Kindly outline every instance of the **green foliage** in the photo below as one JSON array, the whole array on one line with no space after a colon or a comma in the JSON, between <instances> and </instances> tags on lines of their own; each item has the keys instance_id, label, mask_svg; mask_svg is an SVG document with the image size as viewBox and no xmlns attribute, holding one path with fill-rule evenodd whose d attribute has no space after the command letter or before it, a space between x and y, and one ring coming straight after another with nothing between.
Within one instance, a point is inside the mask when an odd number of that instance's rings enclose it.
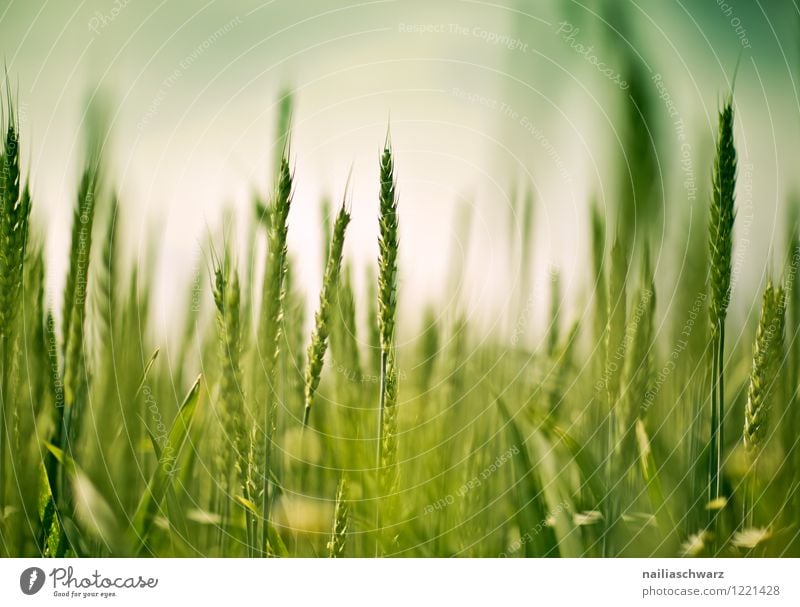
<instances>
[{"instance_id":1,"label":"green foliage","mask_svg":"<svg viewBox=\"0 0 800 607\"><path fill-rule=\"evenodd\" d=\"M0 221L0 363L0 556L8 556L537 556L800 555L797 462L798 292L796 215L789 222L782 286L768 284L752 350L735 342L725 351L724 330L730 301L736 155L733 143L733 112L729 100L721 112L709 223L709 276L688 272L676 287L649 257L650 237L632 248L618 229L607 252L606 220L597 204L591 210L588 268L576 306L563 306L573 285L552 275L549 304L546 292L532 294L534 210L530 196L516 202L523 229L512 229L509 268L522 258L522 288L507 293L514 319L501 318L497 330L483 332L466 307L461 259L450 258L446 309L437 302L410 302L399 324L399 224L394 151L387 137L379 162L378 257L364 269L344 262L343 246L351 212L344 204L326 234L324 275L309 345L299 273L287 246L294 177L286 144L270 200L258 207L242 259L253 257L265 230L267 246L263 267L237 266L231 246L213 252L210 276L193 271L184 318L179 318L175 347L152 323L153 263L129 264L119 241L126 202L108 194L99 177L99 147L93 146L79 183L64 291L49 293L45 277L44 245L29 226L31 196L20 177L19 140L13 116L4 127ZM744 424L743 439L725 441L721 428L726 414ZM285 101L278 133L288 133L290 113ZM698 415L711 384L712 415ZM459 236L465 249L475 246L465 222ZM733 382L725 403L723 378ZM735 331L745 334L751 325L745 320ZM201 363L204 379L191 383ZM701 367L710 351L708 374Z\"/></svg>"}]
</instances>

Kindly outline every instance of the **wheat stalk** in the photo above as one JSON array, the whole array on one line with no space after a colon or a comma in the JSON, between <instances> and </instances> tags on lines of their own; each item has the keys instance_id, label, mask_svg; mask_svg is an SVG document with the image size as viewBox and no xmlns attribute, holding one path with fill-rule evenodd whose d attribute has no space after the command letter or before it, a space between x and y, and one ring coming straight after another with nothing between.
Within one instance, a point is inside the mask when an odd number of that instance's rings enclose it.
<instances>
[{"instance_id":1,"label":"wheat stalk","mask_svg":"<svg viewBox=\"0 0 800 607\"><path fill-rule=\"evenodd\" d=\"M249 447L245 427L245 415L241 358L242 347L241 326L241 295L238 272L230 260L230 253L226 252L222 261L216 261L213 296L217 312L217 320L222 371L220 378L220 417L222 432L221 440L217 447L217 457L218 479L224 502L222 515L223 519L220 525L220 545L224 547L224 533L229 506L227 497L231 490L230 483L230 471L233 466L236 471L238 484L243 496L246 492Z\"/></svg>"},{"instance_id":2,"label":"wheat stalk","mask_svg":"<svg viewBox=\"0 0 800 607\"><path fill-rule=\"evenodd\" d=\"M16 122L16 116L9 97L9 116L0 156L0 240L0 325L0 509L5 509L5 462L9 432L7 415L11 393L10 388L15 342L14 323L19 307L21 283L31 203L27 186L20 197L19 138Z\"/></svg>"},{"instance_id":3,"label":"wheat stalk","mask_svg":"<svg viewBox=\"0 0 800 607\"><path fill-rule=\"evenodd\" d=\"M387 521L392 521L396 507L398 496L399 478L398 455L398 413L397 409L398 383L395 349L391 348L386 364L383 391L383 401L384 413L382 419L379 470L379 514L385 525ZM393 542L394 538L386 537L386 529L378 524L378 531L385 539L381 542L384 547Z\"/></svg>"},{"instance_id":4,"label":"wheat stalk","mask_svg":"<svg viewBox=\"0 0 800 607\"><path fill-rule=\"evenodd\" d=\"M276 188L271 206L268 236L268 253L262 291L261 314L259 332L259 349L266 363L267 391L259 404L260 408L250 450L247 499L260 506L261 519L251 533L257 540L256 553L262 556L267 555L267 540L269 536L270 494L268 487L271 473L271 451L276 427L277 401L277 376L282 328L283 307L286 291L288 216L291 207L293 180L287 144L287 149L282 160Z\"/></svg>"},{"instance_id":5,"label":"wheat stalk","mask_svg":"<svg viewBox=\"0 0 800 607\"><path fill-rule=\"evenodd\" d=\"M380 163L380 177L379 252L378 275L378 320L381 363L380 374L381 382L379 430L383 428L383 419L385 406L387 369L389 357L394 346L394 336L397 295L397 273L398 227L397 204L395 189L394 165L391 145L388 135ZM380 461L380 440L379 442L379 463Z\"/></svg>"},{"instance_id":6,"label":"wheat stalk","mask_svg":"<svg viewBox=\"0 0 800 607\"><path fill-rule=\"evenodd\" d=\"M106 219L105 233L102 244L102 260L96 276L96 309L98 313L98 329L101 344L106 348L110 348L113 341L114 308L116 301L116 281L118 257L117 253L118 247L119 203L115 194L112 198Z\"/></svg>"},{"instance_id":7,"label":"wheat stalk","mask_svg":"<svg viewBox=\"0 0 800 607\"><path fill-rule=\"evenodd\" d=\"M709 230L710 277L710 294L709 313L712 355L711 366L711 429L709 441L708 501L712 502L720 497L722 457L724 446L724 365L725 321L730 298L731 285L733 233L735 214L734 206L737 160L734 142L732 97L728 97L720 113L712 184L713 191L710 209Z\"/></svg>"},{"instance_id":8,"label":"wheat stalk","mask_svg":"<svg viewBox=\"0 0 800 607\"><path fill-rule=\"evenodd\" d=\"M79 394L83 387L85 319L89 262L90 258L97 183L97 167L90 167L84 173L78 201L75 208L69 270L64 310L64 376L66 440L68 446L75 438L79 421Z\"/></svg>"},{"instance_id":9,"label":"wheat stalk","mask_svg":"<svg viewBox=\"0 0 800 607\"><path fill-rule=\"evenodd\" d=\"M346 545L348 527L349 525L349 505L347 499L347 483L345 477L341 477L337 487L334 514L334 519L331 537L327 545L330 558L338 558L343 557Z\"/></svg>"},{"instance_id":10,"label":"wheat stalk","mask_svg":"<svg viewBox=\"0 0 800 607\"><path fill-rule=\"evenodd\" d=\"M390 432L395 423L394 410L397 395L395 370L394 359L394 336L397 301L397 258L399 243L396 187L393 156L388 133L380 161L379 230L378 291L378 322L380 345L380 381L377 462L379 476L384 480L378 484L381 489L386 487L384 465L388 460L386 450L396 444L393 436L387 440L387 428ZM381 508L378 504L376 529L380 534L381 528Z\"/></svg>"},{"instance_id":11,"label":"wheat stalk","mask_svg":"<svg viewBox=\"0 0 800 607\"><path fill-rule=\"evenodd\" d=\"M303 420L303 427L307 426L313 402L320 380L324 357L327 349L330 324L331 307L338 284L342 262L344 241L347 226L350 221L350 215L346 207L345 199L335 221L331 238L331 243L324 274L322 289L320 295L319 307L315 316L315 324L308 352L305 376L305 402Z\"/></svg>"},{"instance_id":12,"label":"wheat stalk","mask_svg":"<svg viewBox=\"0 0 800 607\"><path fill-rule=\"evenodd\" d=\"M614 553L613 538L614 529L617 523L617 507L614 489L616 482L614 451L616 451L618 438L617 434L618 402L620 394L621 377L625 359L627 344L625 337L627 319L626 284L628 263L627 255L622 241L617 234L611 252L611 267L608 279L607 316L607 323L605 335L605 367L603 375L606 390L607 406L606 416L604 420L606 426L605 435L606 443L604 451L606 486L605 508L606 512L606 525L603 535L603 545L604 555L608 556Z\"/></svg>"},{"instance_id":13,"label":"wheat stalk","mask_svg":"<svg viewBox=\"0 0 800 607\"><path fill-rule=\"evenodd\" d=\"M92 158L83 174L74 210L68 274L66 281L63 317L63 376L64 406L60 416L62 423L55 431L54 444L72 459L78 443L78 435L81 424L82 403L87 392L84 347L88 273L92 240L92 228L94 219L97 193L98 168L97 159ZM58 487L57 496L61 503L55 502L60 515L68 513L72 506L72 497L64 468L60 461L59 470L56 474ZM66 535L61 529L56 556L63 556L68 547Z\"/></svg>"},{"instance_id":14,"label":"wheat stalk","mask_svg":"<svg viewBox=\"0 0 800 607\"><path fill-rule=\"evenodd\" d=\"M754 515L754 498L758 461L765 444L770 409L778 391L777 381L779 368L783 355L786 294L781 286L774 287L770 279L764 291L760 318L753 350L753 362L745 407L743 440L746 453L750 461L749 481L745 501L745 519L752 527Z\"/></svg>"}]
</instances>

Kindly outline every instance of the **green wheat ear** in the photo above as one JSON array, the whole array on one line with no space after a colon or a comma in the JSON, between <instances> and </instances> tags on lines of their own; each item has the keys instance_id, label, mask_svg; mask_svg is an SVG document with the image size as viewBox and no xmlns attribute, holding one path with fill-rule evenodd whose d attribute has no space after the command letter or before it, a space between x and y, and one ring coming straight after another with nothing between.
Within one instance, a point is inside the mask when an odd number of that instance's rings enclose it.
<instances>
[{"instance_id":1,"label":"green wheat ear","mask_svg":"<svg viewBox=\"0 0 800 607\"><path fill-rule=\"evenodd\" d=\"M399 244L396 187L391 143L388 134L380 161L379 230L378 291L378 320L380 351L380 390L379 417L378 464L381 466L383 442L384 418L388 395L392 388L388 385L389 364L394 346L394 335L397 300L397 260Z\"/></svg>"},{"instance_id":2,"label":"green wheat ear","mask_svg":"<svg viewBox=\"0 0 800 607\"><path fill-rule=\"evenodd\" d=\"M380 160L379 230L378 291L378 320L380 351L380 381L377 460L380 497L384 498L394 491L396 477L396 452L397 448L396 427L397 379L394 334L397 303L397 263L399 243L396 187L393 156L390 139L388 133ZM381 534L381 509L391 510L391 501L384 504L378 504L376 527ZM379 537L375 551L380 552L381 541Z\"/></svg>"},{"instance_id":3,"label":"green wheat ear","mask_svg":"<svg viewBox=\"0 0 800 607\"><path fill-rule=\"evenodd\" d=\"M65 329L64 338L64 371L65 421L68 429L67 440L75 439L70 434L78 431L79 410L75 408L85 375L83 371L87 286L97 192L98 168L94 165L86 169L83 176L77 202L74 210L72 239L64 307L63 325Z\"/></svg>"},{"instance_id":4,"label":"green wheat ear","mask_svg":"<svg viewBox=\"0 0 800 607\"><path fill-rule=\"evenodd\" d=\"M745 407L743 440L746 453L751 463L746 478L744 502L744 511L745 523L749 526L753 526L755 517L755 494L757 479L759 457L765 446L770 409L780 391L778 374L783 355L786 295L782 286L774 287L770 279L764 292L761 312L753 352L753 362Z\"/></svg>"},{"instance_id":5,"label":"green wheat ear","mask_svg":"<svg viewBox=\"0 0 800 607\"><path fill-rule=\"evenodd\" d=\"M347 499L347 485L346 478L342 477L338 483L336 495L333 526L330 540L327 545L330 558L338 558L343 557L346 545L348 527L349 525L349 505Z\"/></svg>"},{"instance_id":6,"label":"green wheat ear","mask_svg":"<svg viewBox=\"0 0 800 607\"><path fill-rule=\"evenodd\" d=\"M259 503L261 517L252 531L252 538L256 538L255 553L266 557L269 531L270 498L267 486L271 471L271 450L276 428L278 397L277 389L279 356L282 333L284 302L286 294L288 217L291 206L293 187L293 177L289 162L289 148L288 143L281 162L277 183L269 212L268 249L262 289L262 298L258 340L260 354L267 381L265 394L260 395L256 421L252 436L248 470L248 493L245 497L253 503Z\"/></svg>"},{"instance_id":7,"label":"green wheat ear","mask_svg":"<svg viewBox=\"0 0 800 607\"><path fill-rule=\"evenodd\" d=\"M8 442L13 434L9 427L16 422L17 413L14 409L13 387L18 365L15 354L18 349L19 325L16 321L23 297L22 288L31 206L31 199L28 186L20 193L19 138L16 115L11 99L10 92L7 87L8 111L7 123L0 121L6 128L0 151L0 508L6 510L6 456L11 446ZM0 521L0 555L13 556L6 549L5 523Z\"/></svg>"},{"instance_id":8,"label":"green wheat ear","mask_svg":"<svg viewBox=\"0 0 800 607\"><path fill-rule=\"evenodd\" d=\"M0 319L0 339L2 339L3 373L7 372L7 357L10 353L13 337L15 321L20 306L23 269L28 238L31 198L28 186L21 190L20 185L19 146L19 138L13 106L9 106L10 117L0 153L0 240Z\"/></svg>"},{"instance_id":9,"label":"green wheat ear","mask_svg":"<svg viewBox=\"0 0 800 607\"><path fill-rule=\"evenodd\" d=\"M719 115L718 135L713 176L713 192L710 210L709 233L709 246L711 279L710 322L712 332L715 336L720 332L726 316L730 298L731 278L731 265L735 211L734 207L737 163L737 156L734 144L732 100L728 99Z\"/></svg>"},{"instance_id":10,"label":"green wheat ear","mask_svg":"<svg viewBox=\"0 0 800 607\"><path fill-rule=\"evenodd\" d=\"M324 358L327 349L331 318L331 307L339 281L339 276L341 269L346 229L350 221L350 215L346 207L346 197L334 223L329 252L325 269L318 311L315 316L315 325L308 351L308 357L305 376L305 401L303 421L303 427L307 425L315 394L319 385Z\"/></svg>"},{"instance_id":11,"label":"green wheat ear","mask_svg":"<svg viewBox=\"0 0 800 607\"><path fill-rule=\"evenodd\" d=\"M31 202L29 188L20 189L19 137L13 105L9 109L10 115L0 158L0 234L2 241L0 248L0 320L0 336L8 340L10 335L19 305L19 301L25 255L28 237Z\"/></svg>"},{"instance_id":12,"label":"green wheat ear","mask_svg":"<svg viewBox=\"0 0 800 607\"><path fill-rule=\"evenodd\" d=\"M721 495L721 471L724 442L724 354L725 322L731 291L731 266L735 212L734 208L737 160L733 131L734 116L731 97L729 96L720 112L712 185L713 192L710 209L709 229L710 283L709 315L711 334L711 431L709 441L709 471L708 502L715 500Z\"/></svg>"},{"instance_id":13,"label":"green wheat ear","mask_svg":"<svg viewBox=\"0 0 800 607\"><path fill-rule=\"evenodd\" d=\"M744 438L744 446L751 459L756 459L764 446L770 408L777 394L777 379L783 348L785 321L785 293L781 286L776 287L769 281L764 293L760 318L753 350L753 362L745 409Z\"/></svg>"},{"instance_id":14,"label":"green wheat ear","mask_svg":"<svg viewBox=\"0 0 800 607\"><path fill-rule=\"evenodd\" d=\"M238 271L230 260L231 254L226 251L222 260L215 260L213 296L217 312L218 337L222 371L220 377L220 419L223 432L217 446L216 461L221 491L226 502L223 506L223 520L220 526L220 536L224 531L228 509L226 496L230 491L230 470L235 467L238 490L246 496L249 445L245 425L245 415L242 364L241 293Z\"/></svg>"},{"instance_id":15,"label":"green wheat ear","mask_svg":"<svg viewBox=\"0 0 800 607\"><path fill-rule=\"evenodd\" d=\"M399 246L397 204L395 188L394 164L391 143L388 138L380 162L380 204L379 227L380 231L379 248L379 267L378 290L380 346L383 357L387 357L393 342L397 299L397 255Z\"/></svg>"}]
</instances>

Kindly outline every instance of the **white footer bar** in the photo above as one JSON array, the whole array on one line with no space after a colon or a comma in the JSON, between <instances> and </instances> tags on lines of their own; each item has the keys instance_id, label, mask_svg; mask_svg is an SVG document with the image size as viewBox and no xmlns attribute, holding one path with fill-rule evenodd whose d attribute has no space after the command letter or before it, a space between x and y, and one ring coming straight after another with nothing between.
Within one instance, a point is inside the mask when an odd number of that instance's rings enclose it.
<instances>
[{"instance_id":1,"label":"white footer bar","mask_svg":"<svg viewBox=\"0 0 800 607\"><path fill-rule=\"evenodd\" d=\"M247 605L320 605L426 607L430 605L489 605L512 600L521 605L707 605L752 605L765 606L800 605L798 559L692 559L552 559L548 560L500 559L437 559L423 560L401 559L280 559L258 560L232 559L0 559L0 605L167 605L176 600L178 605Z\"/></svg>"}]
</instances>

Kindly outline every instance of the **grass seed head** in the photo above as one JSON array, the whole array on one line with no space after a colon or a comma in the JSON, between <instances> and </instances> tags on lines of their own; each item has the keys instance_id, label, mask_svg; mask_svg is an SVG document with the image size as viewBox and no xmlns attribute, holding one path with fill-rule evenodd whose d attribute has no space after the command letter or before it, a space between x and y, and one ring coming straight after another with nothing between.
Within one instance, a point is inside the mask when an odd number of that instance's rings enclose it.
<instances>
[{"instance_id":1,"label":"grass seed head","mask_svg":"<svg viewBox=\"0 0 800 607\"><path fill-rule=\"evenodd\" d=\"M326 352L331 321L331 308L338 284L342 262L344 241L346 229L350 221L350 216L344 201L334 224L330 247L325 270L320 298L319 307L315 316L315 325L308 351L308 355L305 378L305 392L304 425L308 423L308 418L321 377L324 358Z\"/></svg>"},{"instance_id":2,"label":"grass seed head","mask_svg":"<svg viewBox=\"0 0 800 607\"><path fill-rule=\"evenodd\" d=\"M731 266L735 212L734 208L737 160L736 150L734 144L733 126L734 116L730 97L725 103L719 115L718 135L714 165L712 185L713 190L710 211L709 238L711 301L709 307L712 334L716 335L724 322L729 303L731 286Z\"/></svg>"},{"instance_id":3,"label":"grass seed head","mask_svg":"<svg viewBox=\"0 0 800 607\"><path fill-rule=\"evenodd\" d=\"M379 270L378 289L380 340L381 351L386 357L393 341L397 300L397 259L399 243L397 204L393 154L390 141L387 139L380 161L380 205L379 226L380 230L379 247Z\"/></svg>"},{"instance_id":4,"label":"grass seed head","mask_svg":"<svg viewBox=\"0 0 800 607\"><path fill-rule=\"evenodd\" d=\"M753 351L753 363L745 408L744 443L746 451L753 457L763 448L766 436L770 407L778 389L777 380L778 372L783 355L784 328L785 324L784 291L781 286L774 287L770 280L764 292L761 313Z\"/></svg>"}]
</instances>

